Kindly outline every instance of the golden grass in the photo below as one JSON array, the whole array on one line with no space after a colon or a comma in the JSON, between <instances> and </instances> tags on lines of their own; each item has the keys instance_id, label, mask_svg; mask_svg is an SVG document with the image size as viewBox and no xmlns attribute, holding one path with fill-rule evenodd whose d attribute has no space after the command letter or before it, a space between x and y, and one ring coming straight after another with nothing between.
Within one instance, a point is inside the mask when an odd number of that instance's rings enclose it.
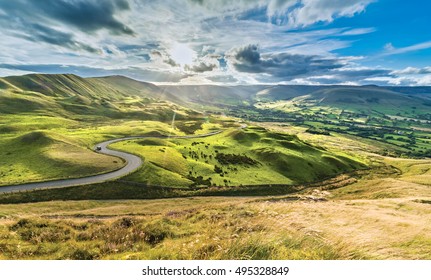
<instances>
[{"instance_id":1,"label":"golden grass","mask_svg":"<svg viewBox=\"0 0 431 280\"><path fill-rule=\"evenodd\" d=\"M43 259L62 258L81 259L86 258L101 259L431 259L431 208L427 201L431 201L431 193L424 192L412 197L409 191L412 183L401 186L406 191L404 196L398 198L360 199L340 199L337 190L329 191L310 190L298 196L299 201L281 197L269 198L234 198L228 197L164 199L144 201L110 201L48 202L19 205L0 205L0 234L3 238L0 244L0 259ZM17 226L24 218L34 223L21 227ZM125 222L134 224L125 228L117 225ZM39 227L45 227L47 231L40 231Z\"/></svg>"}]
</instances>

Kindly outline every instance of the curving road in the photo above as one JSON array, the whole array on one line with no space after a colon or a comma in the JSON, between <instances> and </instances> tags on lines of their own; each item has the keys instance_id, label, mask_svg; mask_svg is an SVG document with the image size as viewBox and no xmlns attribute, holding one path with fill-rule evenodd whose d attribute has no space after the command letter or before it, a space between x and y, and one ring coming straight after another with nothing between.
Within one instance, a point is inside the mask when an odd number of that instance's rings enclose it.
<instances>
[{"instance_id":1,"label":"curving road","mask_svg":"<svg viewBox=\"0 0 431 280\"><path fill-rule=\"evenodd\" d=\"M99 183L120 178L137 170L143 163L142 159L140 157L124 152L109 149L108 145L121 141L134 139L157 138L161 138L165 139L170 138L202 138L218 134L222 132L221 130L213 132L199 135L183 136L161 136L157 137L143 136L137 136L120 138L109 140L98 144L94 147L101 147L100 153L117 157L125 160L126 164L125 166L118 170L102 174L80 178L72 179L68 179L40 182L17 185L0 187L0 194L3 193L32 190L36 189L59 188L92 184Z\"/></svg>"}]
</instances>

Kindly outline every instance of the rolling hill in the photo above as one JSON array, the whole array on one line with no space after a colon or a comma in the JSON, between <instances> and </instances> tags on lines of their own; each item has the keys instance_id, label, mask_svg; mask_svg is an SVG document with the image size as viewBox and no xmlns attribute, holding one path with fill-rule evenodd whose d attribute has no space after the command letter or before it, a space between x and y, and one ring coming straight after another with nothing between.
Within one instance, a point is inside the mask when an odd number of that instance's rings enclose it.
<instances>
[{"instance_id":1,"label":"rolling hill","mask_svg":"<svg viewBox=\"0 0 431 280\"><path fill-rule=\"evenodd\" d=\"M13 76L0 79L0 113L8 114L25 113L73 118L85 116L95 116L117 118L139 117L149 119L171 118L172 112L176 107L174 103L179 104L183 103L178 98L150 83L140 82L121 76L115 76L95 78L84 78L70 74L58 74L52 75L33 74L21 76Z\"/></svg>"},{"instance_id":2,"label":"rolling hill","mask_svg":"<svg viewBox=\"0 0 431 280\"><path fill-rule=\"evenodd\" d=\"M300 140L297 136L293 135L272 132L261 127L249 127L241 130L235 128L229 129L220 134L198 140L192 139L173 139L168 141L160 139L127 141L114 144L113 147L125 151L132 151L146 159L143 168L124 179L146 184L179 187L187 187L200 185L211 186L221 186L225 185L234 186L279 184L288 185L315 182L342 173L365 168L367 167L360 159L350 156L341 152L337 153L314 146Z\"/></svg>"},{"instance_id":3,"label":"rolling hill","mask_svg":"<svg viewBox=\"0 0 431 280\"><path fill-rule=\"evenodd\" d=\"M0 78L0 92L0 113L7 113L43 110L49 108L56 112L65 111L74 114L84 114L107 115L113 117L124 117L132 105L141 111L147 104L159 101L163 101L187 107L202 108L202 106L219 108L241 106L252 106L258 102L273 102L290 100L307 104L330 106L343 108L349 105L374 107L385 106L389 109L398 110L407 104L417 108L428 109L430 105L431 93L431 87L389 87L367 86L316 86L294 85L248 85L239 86L195 85L183 85L157 86L153 84L134 80L123 76L112 76L92 78L84 78L71 74L32 74L28 75Z\"/></svg>"},{"instance_id":4,"label":"rolling hill","mask_svg":"<svg viewBox=\"0 0 431 280\"><path fill-rule=\"evenodd\" d=\"M414 106L422 106L423 102L421 99L386 89L382 88L365 86L366 87L344 87L334 88L334 87L318 90L306 95L301 96L299 100L310 101L318 105L328 105L332 106L343 105L355 105L372 107L376 105L391 106L401 107L407 104Z\"/></svg>"},{"instance_id":5,"label":"rolling hill","mask_svg":"<svg viewBox=\"0 0 431 280\"><path fill-rule=\"evenodd\" d=\"M182 85L178 86L162 86L163 89L171 93L184 102L196 108L207 106L221 108L231 108L237 106L253 106L258 103L268 103L284 101L291 101L302 106L327 106L342 109L349 109L354 112L361 111L377 111L383 113L385 110L391 112L405 112L410 111L412 107L424 113L430 108L431 102L431 87L381 87L372 85L362 86L346 86L342 85L320 86L296 85L260 85L238 86L221 86L205 85L193 86Z\"/></svg>"}]
</instances>

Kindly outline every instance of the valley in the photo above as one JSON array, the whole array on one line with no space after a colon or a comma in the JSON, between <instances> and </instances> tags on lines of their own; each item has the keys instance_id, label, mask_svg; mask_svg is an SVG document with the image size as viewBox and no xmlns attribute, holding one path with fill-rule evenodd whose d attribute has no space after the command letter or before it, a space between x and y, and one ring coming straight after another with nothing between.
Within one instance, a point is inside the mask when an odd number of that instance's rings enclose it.
<instances>
[{"instance_id":1,"label":"valley","mask_svg":"<svg viewBox=\"0 0 431 280\"><path fill-rule=\"evenodd\" d=\"M430 220L431 120L431 88L261 85L251 86L159 86L119 76L84 78L74 75L34 75L0 78L0 187L29 183L86 177L118 170L126 164L121 159L95 152L93 146L103 141L127 137L146 137L113 143L108 148L136 155L144 164L134 172L121 178L96 184L0 194L0 258L5 259L389 259L427 259L431 250Z\"/></svg>"}]
</instances>

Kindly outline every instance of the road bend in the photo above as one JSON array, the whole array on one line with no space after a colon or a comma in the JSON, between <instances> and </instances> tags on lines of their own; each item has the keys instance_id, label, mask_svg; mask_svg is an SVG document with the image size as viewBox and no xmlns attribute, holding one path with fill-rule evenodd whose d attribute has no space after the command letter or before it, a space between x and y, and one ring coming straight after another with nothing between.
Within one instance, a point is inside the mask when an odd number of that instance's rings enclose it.
<instances>
[{"instance_id":1,"label":"road bend","mask_svg":"<svg viewBox=\"0 0 431 280\"><path fill-rule=\"evenodd\" d=\"M93 184L111 181L127 175L137 170L143 164L143 160L138 156L128 153L109 149L108 146L113 143L128 140L152 138L173 139L183 139L202 138L207 137L221 133L222 131L220 130L205 134L185 136L160 136L156 137L146 136L135 136L113 139L98 144L93 148L100 147L99 153L112 156L123 159L127 164L123 167L114 171L98 175L72 179L65 179L48 181L6 186L0 187L0 194L4 193L33 190L37 189L60 188Z\"/></svg>"}]
</instances>

